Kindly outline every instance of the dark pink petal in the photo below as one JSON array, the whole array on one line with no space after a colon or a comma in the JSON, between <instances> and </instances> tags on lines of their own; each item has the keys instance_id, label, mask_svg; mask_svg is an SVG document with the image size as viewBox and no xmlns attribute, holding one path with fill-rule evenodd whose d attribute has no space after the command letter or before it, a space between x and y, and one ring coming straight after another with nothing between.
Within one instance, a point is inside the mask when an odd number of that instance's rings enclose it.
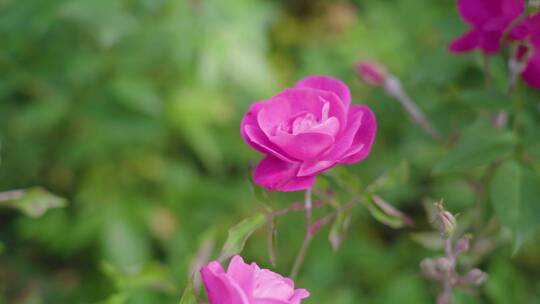
<instances>
[{"instance_id":1,"label":"dark pink petal","mask_svg":"<svg viewBox=\"0 0 540 304\"><path fill-rule=\"evenodd\" d=\"M242 258L238 255L234 256L229 264L227 271L227 275L239 285L242 289L248 299L251 300L251 296L253 288L254 273L255 269L250 265L246 264Z\"/></svg>"},{"instance_id":2,"label":"dark pink petal","mask_svg":"<svg viewBox=\"0 0 540 304\"><path fill-rule=\"evenodd\" d=\"M310 88L325 91L329 91L335 93L340 99L343 103L346 109L348 109L350 105L351 101L351 96L350 91L347 85L340 80L331 77L325 76L316 76L318 75L306 77L295 84L294 88Z\"/></svg>"},{"instance_id":3,"label":"dark pink petal","mask_svg":"<svg viewBox=\"0 0 540 304\"><path fill-rule=\"evenodd\" d=\"M349 150L345 153L346 157L340 160L339 163L346 164L350 164L355 163L362 160L367 157L370 151L375 138L377 128L377 124L375 116L373 112L366 106L360 105L351 107L351 111L355 109L362 112L362 120L360 125L356 132L351 146Z\"/></svg>"},{"instance_id":4,"label":"dark pink petal","mask_svg":"<svg viewBox=\"0 0 540 304\"><path fill-rule=\"evenodd\" d=\"M493 32L489 32L483 33L480 44L480 48L484 51L484 53L488 55L492 55L498 52L501 46L502 32L498 31L491 31Z\"/></svg>"},{"instance_id":5,"label":"dark pink petal","mask_svg":"<svg viewBox=\"0 0 540 304\"><path fill-rule=\"evenodd\" d=\"M450 44L449 49L451 52L458 53L462 53L471 51L480 45L480 36L479 32L475 30L470 30L472 31L467 32L460 37L456 39Z\"/></svg>"},{"instance_id":6,"label":"dark pink petal","mask_svg":"<svg viewBox=\"0 0 540 304\"><path fill-rule=\"evenodd\" d=\"M346 118L347 109L337 95L331 92L304 88L294 88L285 90L280 93L275 98L287 100L290 108L290 113L299 113L304 111L313 114L320 120L322 117L323 107L325 103L329 103L329 109L328 113L329 117L334 117L341 123L341 132L345 126L347 117ZM258 118L260 124L263 130L266 128L262 124L260 119ZM264 107L264 111L271 106L269 105ZM275 104L275 106L282 106L281 102L280 104ZM272 118L274 121L276 118Z\"/></svg>"},{"instance_id":7,"label":"dark pink petal","mask_svg":"<svg viewBox=\"0 0 540 304\"><path fill-rule=\"evenodd\" d=\"M315 181L315 176L297 177L297 173L301 163L289 163L272 156L266 156L256 167L253 173L253 178L256 184L271 190L286 191L295 191L304 190L310 188Z\"/></svg>"},{"instance_id":8,"label":"dark pink petal","mask_svg":"<svg viewBox=\"0 0 540 304\"><path fill-rule=\"evenodd\" d=\"M465 22L474 26L479 27L484 23L488 21L493 15L495 6L498 4L499 0L458 0L458 10L460 15Z\"/></svg>"},{"instance_id":9,"label":"dark pink petal","mask_svg":"<svg viewBox=\"0 0 540 304\"><path fill-rule=\"evenodd\" d=\"M268 155L272 155L286 161L290 162L294 162L293 159L286 156L276 147L274 143L270 142L264 133L256 126L246 125L244 128L245 137L247 142L249 142L252 147L261 152Z\"/></svg>"},{"instance_id":10,"label":"dark pink petal","mask_svg":"<svg viewBox=\"0 0 540 304\"><path fill-rule=\"evenodd\" d=\"M334 144L334 137L325 133L316 133L312 132L308 133L302 133L294 135L279 131L275 136L270 137L270 139L280 150L285 152L289 157L300 160L312 160L316 159L329 149Z\"/></svg>"},{"instance_id":11,"label":"dark pink petal","mask_svg":"<svg viewBox=\"0 0 540 304\"><path fill-rule=\"evenodd\" d=\"M534 88L540 88L540 53L536 50L535 53L531 59L529 61L523 73L522 74L523 79L525 80L528 85Z\"/></svg>"},{"instance_id":12,"label":"dark pink petal","mask_svg":"<svg viewBox=\"0 0 540 304\"><path fill-rule=\"evenodd\" d=\"M516 18L517 18L524 12L525 8L525 0L502 0L501 6L501 10L500 10L504 15L506 19L510 21Z\"/></svg>"}]
</instances>

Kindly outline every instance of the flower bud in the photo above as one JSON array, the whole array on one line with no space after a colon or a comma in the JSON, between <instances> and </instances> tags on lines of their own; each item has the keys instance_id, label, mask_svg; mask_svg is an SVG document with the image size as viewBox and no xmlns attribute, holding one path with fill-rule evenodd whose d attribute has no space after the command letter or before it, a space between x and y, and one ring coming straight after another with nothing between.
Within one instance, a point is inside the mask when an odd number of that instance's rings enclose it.
<instances>
[{"instance_id":1,"label":"flower bud","mask_svg":"<svg viewBox=\"0 0 540 304\"><path fill-rule=\"evenodd\" d=\"M436 209L438 209L434 217L432 224L440 233L444 238L450 238L454 233L457 227L457 222L454 216L449 212L444 209L442 202L440 202L435 204Z\"/></svg>"},{"instance_id":2,"label":"flower bud","mask_svg":"<svg viewBox=\"0 0 540 304\"><path fill-rule=\"evenodd\" d=\"M487 279L487 274L479 269L474 269L470 270L468 274L464 277L462 279L464 283L476 286L479 286L483 284Z\"/></svg>"},{"instance_id":3,"label":"flower bud","mask_svg":"<svg viewBox=\"0 0 540 304\"><path fill-rule=\"evenodd\" d=\"M387 77L387 74L384 68L376 64L369 62L361 62L356 65L356 69L358 74L365 83L372 86L383 86Z\"/></svg>"},{"instance_id":4,"label":"flower bud","mask_svg":"<svg viewBox=\"0 0 540 304\"><path fill-rule=\"evenodd\" d=\"M454 266L452 262L449 258L443 257L439 257L435 262L435 266L438 271L442 273L448 273L452 271Z\"/></svg>"},{"instance_id":5,"label":"flower bud","mask_svg":"<svg viewBox=\"0 0 540 304\"><path fill-rule=\"evenodd\" d=\"M470 246L470 241L471 237L467 235L458 240L456 243L455 250L455 255L458 256L462 253L469 250Z\"/></svg>"},{"instance_id":6,"label":"flower bud","mask_svg":"<svg viewBox=\"0 0 540 304\"><path fill-rule=\"evenodd\" d=\"M427 277L432 279L439 280L443 278L443 276L441 272L437 269L435 261L432 259L426 258L421 261L420 266L422 273Z\"/></svg>"}]
</instances>

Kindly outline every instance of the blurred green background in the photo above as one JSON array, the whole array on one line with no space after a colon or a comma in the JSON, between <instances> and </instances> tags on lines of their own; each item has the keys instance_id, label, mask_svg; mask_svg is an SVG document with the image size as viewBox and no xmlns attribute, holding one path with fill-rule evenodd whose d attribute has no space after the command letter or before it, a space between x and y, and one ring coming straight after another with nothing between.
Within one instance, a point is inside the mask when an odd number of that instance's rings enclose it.
<instances>
[{"instance_id":1,"label":"blurred green background","mask_svg":"<svg viewBox=\"0 0 540 304\"><path fill-rule=\"evenodd\" d=\"M423 198L444 198L450 211L462 213L473 207L476 194L461 173L433 174L432 168L448 150L413 125L398 104L379 90L367 87L358 80L353 67L360 58L379 61L402 80L405 87L447 139L451 138L495 106L488 99L473 103L461 93L483 86L480 55L458 56L447 53L447 43L465 29L456 12L454 1L406 0L364 0L344 1L308 0L0 0L0 192L39 185L70 201L67 208L51 210L36 220L9 209L0 209L0 303L176 303L189 276L190 265L199 247L215 237L212 259L216 257L229 227L260 209L252 195L246 171L261 157L244 143L239 134L239 121L251 102L268 97L308 74L325 74L340 78L351 87L354 102L370 105L378 117L380 131L369 159L347 169L366 183L405 160L412 166L409 182L384 192L384 198L418 220L415 228L395 230L376 222L363 207L356 207L348 236L340 250L333 252L325 230L314 240L297 283L313 293L305 303L433 303L439 287L421 276L418 265L422 258L439 254L412 241L412 232L429 230L421 204ZM456 303L540 303L540 238L537 233L513 258L502 231L499 246L479 263L491 276L477 296L458 293ZM279 220L277 272L288 274L303 235L303 215L295 214ZM251 237L243 254L247 260L269 268L264 229ZM271 207L278 209L302 198L302 193L273 194ZM494 83L504 83L504 61L494 58ZM533 155L538 155L540 129L534 129L529 136ZM531 110L530 121L539 122L538 111Z\"/></svg>"}]
</instances>

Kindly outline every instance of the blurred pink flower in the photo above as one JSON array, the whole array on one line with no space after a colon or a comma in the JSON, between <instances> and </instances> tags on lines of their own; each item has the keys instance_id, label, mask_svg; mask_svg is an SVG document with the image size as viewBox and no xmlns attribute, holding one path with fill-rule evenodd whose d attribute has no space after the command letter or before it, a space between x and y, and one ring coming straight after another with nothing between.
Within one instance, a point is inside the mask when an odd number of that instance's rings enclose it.
<instances>
[{"instance_id":1,"label":"blurred pink flower","mask_svg":"<svg viewBox=\"0 0 540 304\"><path fill-rule=\"evenodd\" d=\"M458 10L463 21L473 27L451 43L449 48L452 52L459 53L468 52L479 47L485 54L490 55L497 53L500 48L503 35L512 22L522 14L525 8L525 0L458 0Z\"/></svg>"},{"instance_id":2,"label":"blurred pink flower","mask_svg":"<svg viewBox=\"0 0 540 304\"><path fill-rule=\"evenodd\" d=\"M239 255L232 258L226 273L218 262L214 261L209 263L201 269L201 273L203 281L209 300L209 304L300 304L303 299L309 297L310 293L304 289L295 289L293 281L269 270L260 268L254 263L247 265Z\"/></svg>"},{"instance_id":3,"label":"blurred pink flower","mask_svg":"<svg viewBox=\"0 0 540 304\"><path fill-rule=\"evenodd\" d=\"M372 86L383 86L385 81L387 77L387 74L384 68L374 63L370 62L364 62L357 63L356 68L358 74L365 83Z\"/></svg>"},{"instance_id":4,"label":"blurred pink flower","mask_svg":"<svg viewBox=\"0 0 540 304\"><path fill-rule=\"evenodd\" d=\"M250 108L241 122L241 134L249 145L266 156L256 167L253 174L254 181L259 185L271 190L286 191L294 191L308 189L313 185L316 175L338 164L353 164L367 157L375 137L377 125L374 114L366 105L350 105L351 97L349 89L342 81L326 76L310 76L300 81L292 88L284 90L270 99L256 102Z\"/></svg>"},{"instance_id":5,"label":"blurred pink flower","mask_svg":"<svg viewBox=\"0 0 540 304\"><path fill-rule=\"evenodd\" d=\"M528 17L513 29L511 39L521 41L522 43L518 48L515 54L515 58L517 62L522 62L526 65L522 69L522 76L528 85L535 88L540 88L540 13L536 13L535 15Z\"/></svg>"}]
</instances>

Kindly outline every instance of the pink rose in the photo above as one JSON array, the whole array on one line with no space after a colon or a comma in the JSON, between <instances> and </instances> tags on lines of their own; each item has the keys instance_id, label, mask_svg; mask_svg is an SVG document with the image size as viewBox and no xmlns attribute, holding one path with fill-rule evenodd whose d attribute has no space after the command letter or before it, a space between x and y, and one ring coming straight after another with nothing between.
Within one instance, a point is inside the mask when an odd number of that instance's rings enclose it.
<instances>
[{"instance_id":1,"label":"pink rose","mask_svg":"<svg viewBox=\"0 0 540 304\"><path fill-rule=\"evenodd\" d=\"M310 188L314 183L316 175L338 164L351 164L363 160L369 153L376 134L376 122L374 114L366 105L351 105L351 96L348 87L342 82L334 78L323 76L310 76L300 81L292 88L283 91L269 99L253 103L241 122L241 134L249 145L267 156L256 167L253 174L254 181L259 185L272 190L287 191L296 191Z\"/></svg>"},{"instance_id":2,"label":"pink rose","mask_svg":"<svg viewBox=\"0 0 540 304\"><path fill-rule=\"evenodd\" d=\"M485 54L492 55L499 51L503 34L515 19L519 17L523 12L525 8L524 0L458 0L458 10L464 22L471 25L472 29L465 33L460 37L453 41L449 47L452 52L459 53L468 52L477 48L481 49Z\"/></svg>"},{"instance_id":3,"label":"pink rose","mask_svg":"<svg viewBox=\"0 0 540 304\"><path fill-rule=\"evenodd\" d=\"M309 292L304 289L295 289L293 281L269 270L260 268L254 263L247 265L239 255L232 258L226 273L218 262L214 261L209 263L201 269L201 273L203 281L209 300L209 304L300 304L303 299L309 297Z\"/></svg>"}]
</instances>

